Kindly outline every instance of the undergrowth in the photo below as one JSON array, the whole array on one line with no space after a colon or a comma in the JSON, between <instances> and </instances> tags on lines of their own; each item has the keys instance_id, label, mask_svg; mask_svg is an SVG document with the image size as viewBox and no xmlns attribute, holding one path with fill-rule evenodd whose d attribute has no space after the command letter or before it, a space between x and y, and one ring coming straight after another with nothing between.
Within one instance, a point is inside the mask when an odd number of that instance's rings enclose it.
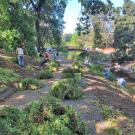
<instances>
[{"instance_id":1,"label":"undergrowth","mask_svg":"<svg viewBox=\"0 0 135 135\"><path fill-rule=\"evenodd\" d=\"M41 86L41 82L40 84L39 80L32 78L26 78L22 80L21 80L20 84L20 88L25 90L29 89L32 90L36 90L40 88Z\"/></svg>"},{"instance_id":2,"label":"undergrowth","mask_svg":"<svg viewBox=\"0 0 135 135\"><path fill-rule=\"evenodd\" d=\"M74 79L66 79L58 81L57 81L52 84L52 88L51 89L50 94L58 98L63 99L77 99L82 97L82 94L81 89L78 82Z\"/></svg>"},{"instance_id":3,"label":"undergrowth","mask_svg":"<svg viewBox=\"0 0 135 135\"><path fill-rule=\"evenodd\" d=\"M0 85L5 84L3 85L7 85L13 82L15 82L19 80L20 78L20 76L13 71L13 70L5 68L0 67Z\"/></svg>"},{"instance_id":4,"label":"undergrowth","mask_svg":"<svg viewBox=\"0 0 135 135\"><path fill-rule=\"evenodd\" d=\"M5 108L1 110L0 111L0 134L3 135L90 135L87 128L85 123L81 120L80 116L74 111L72 107L66 106L63 105L61 101L53 97L46 97L34 102L24 109L20 110L15 108Z\"/></svg>"}]
</instances>

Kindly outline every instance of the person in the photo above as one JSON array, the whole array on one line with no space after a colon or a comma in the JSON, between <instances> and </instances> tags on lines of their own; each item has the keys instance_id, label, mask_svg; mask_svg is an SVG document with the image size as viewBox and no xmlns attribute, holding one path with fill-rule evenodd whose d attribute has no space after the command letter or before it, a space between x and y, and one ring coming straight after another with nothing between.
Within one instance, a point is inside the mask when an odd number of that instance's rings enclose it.
<instances>
[{"instance_id":1,"label":"person","mask_svg":"<svg viewBox=\"0 0 135 135\"><path fill-rule=\"evenodd\" d=\"M18 62L19 66L22 66L23 68L24 64L24 51L22 47L23 46L19 46L18 48L17 46L16 53L18 57Z\"/></svg>"},{"instance_id":2,"label":"person","mask_svg":"<svg viewBox=\"0 0 135 135\"><path fill-rule=\"evenodd\" d=\"M89 63L88 57L85 57L84 64L86 65L90 64Z\"/></svg>"},{"instance_id":3,"label":"person","mask_svg":"<svg viewBox=\"0 0 135 135\"><path fill-rule=\"evenodd\" d=\"M56 60L57 58L57 51L55 49L53 52L53 59Z\"/></svg>"},{"instance_id":4,"label":"person","mask_svg":"<svg viewBox=\"0 0 135 135\"><path fill-rule=\"evenodd\" d=\"M126 84L126 80L123 78L117 78L117 83L120 87L124 87Z\"/></svg>"},{"instance_id":5,"label":"person","mask_svg":"<svg viewBox=\"0 0 135 135\"><path fill-rule=\"evenodd\" d=\"M110 75L111 75L110 69L106 68L105 68L103 72L103 74L106 79L110 79Z\"/></svg>"},{"instance_id":6,"label":"person","mask_svg":"<svg viewBox=\"0 0 135 135\"><path fill-rule=\"evenodd\" d=\"M50 54L46 51L44 55L44 59L43 60L40 64L40 66L42 66L50 60Z\"/></svg>"}]
</instances>

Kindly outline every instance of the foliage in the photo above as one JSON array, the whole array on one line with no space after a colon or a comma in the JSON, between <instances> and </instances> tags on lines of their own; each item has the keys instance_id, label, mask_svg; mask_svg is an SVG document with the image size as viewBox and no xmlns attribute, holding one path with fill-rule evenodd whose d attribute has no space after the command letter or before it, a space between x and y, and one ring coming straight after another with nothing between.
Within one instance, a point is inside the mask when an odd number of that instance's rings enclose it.
<instances>
[{"instance_id":1,"label":"foliage","mask_svg":"<svg viewBox=\"0 0 135 135\"><path fill-rule=\"evenodd\" d=\"M74 78L75 77L75 73L82 73L82 66L81 62L77 62L73 63L72 67L68 67L64 69L63 68L62 74L62 78Z\"/></svg>"},{"instance_id":2,"label":"foliage","mask_svg":"<svg viewBox=\"0 0 135 135\"><path fill-rule=\"evenodd\" d=\"M51 94L52 95L61 99L77 99L81 97L82 95L82 93L78 83L77 83L75 79L64 79L66 80L62 80L54 82L53 84L50 92Z\"/></svg>"},{"instance_id":3,"label":"foliage","mask_svg":"<svg viewBox=\"0 0 135 135\"><path fill-rule=\"evenodd\" d=\"M11 83L11 82L15 82L19 80L20 79L19 75L14 72L13 70L5 68L0 67L0 85L3 84L7 85Z\"/></svg>"},{"instance_id":4,"label":"foliage","mask_svg":"<svg viewBox=\"0 0 135 135\"><path fill-rule=\"evenodd\" d=\"M26 78L22 80L21 80L20 84L22 89L26 89L25 90L27 89L36 90L40 88L41 86L40 82L36 79L32 78Z\"/></svg>"},{"instance_id":5,"label":"foliage","mask_svg":"<svg viewBox=\"0 0 135 135\"><path fill-rule=\"evenodd\" d=\"M68 67L64 69L63 68L62 74L62 78L74 78L74 70L72 68Z\"/></svg>"},{"instance_id":6,"label":"foliage","mask_svg":"<svg viewBox=\"0 0 135 135\"><path fill-rule=\"evenodd\" d=\"M76 73L82 73L83 65L83 63L78 61L77 61L72 64L72 66L75 74Z\"/></svg>"},{"instance_id":7,"label":"foliage","mask_svg":"<svg viewBox=\"0 0 135 135\"><path fill-rule=\"evenodd\" d=\"M65 9L67 4L67 0L59 0L61 1L51 0L44 1L42 0L13 0L7 1L9 0L1 0L0 6L0 10L1 14L0 17L0 48L10 51L15 51L15 48L21 43L19 42L23 42L25 49L26 53L30 55L36 55L35 45L37 46L38 50L39 51L43 51L43 49L44 45L49 44L56 47L58 49L61 43L61 37L63 30L63 26L64 22L63 20Z\"/></svg>"},{"instance_id":8,"label":"foliage","mask_svg":"<svg viewBox=\"0 0 135 135\"><path fill-rule=\"evenodd\" d=\"M100 28L100 24L101 26L99 18L94 19L96 20L94 26L94 35L95 33L94 40L94 46L92 47L97 48L97 47L100 48L102 47L102 38Z\"/></svg>"},{"instance_id":9,"label":"foliage","mask_svg":"<svg viewBox=\"0 0 135 135\"><path fill-rule=\"evenodd\" d=\"M135 88L133 88L130 86L126 85L126 88L125 86L124 90L129 93L132 98L133 98L133 97L135 93Z\"/></svg>"},{"instance_id":10,"label":"foliage","mask_svg":"<svg viewBox=\"0 0 135 135\"><path fill-rule=\"evenodd\" d=\"M102 107L102 112L105 119L111 118L117 116L117 115L121 115L120 111L116 110L115 110L111 107L104 105Z\"/></svg>"},{"instance_id":11,"label":"foliage","mask_svg":"<svg viewBox=\"0 0 135 135\"><path fill-rule=\"evenodd\" d=\"M103 75L103 71L104 67L101 65L93 64L89 67L89 71L90 73L98 75L102 77Z\"/></svg>"},{"instance_id":12,"label":"foliage","mask_svg":"<svg viewBox=\"0 0 135 135\"><path fill-rule=\"evenodd\" d=\"M135 65L132 65L131 67L133 71L134 73L135 71Z\"/></svg>"},{"instance_id":13,"label":"foliage","mask_svg":"<svg viewBox=\"0 0 135 135\"><path fill-rule=\"evenodd\" d=\"M49 69L44 69L39 73L38 78L41 79L48 79L53 77L53 72Z\"/></svg>"},{"instance_id":14,"label":"foliage","mask_svg":"<svg viewBox=\"0 0 135 135\"><path fill-rule=\"evenodd\" d=\"M90 54L86 57L88 57L90 61L95 62L100 61L98 62L103 62L110 61L112 57L110 57L112 56L108 54L104 54L100 52L93 52L89 53Z\"/></svg>"},{"instance_id":15,"label":"foliage","mask_svg":"<svg viewBox=\"0 0 135 135\"><path fill-rule=\"evenodd\" d=\"M26 70L30 71L34 71L34 68L30 65L26 65Z\"/></svg>"},{"instance_id":16,"label":"foliage","mask_svg":"<svg viewBox=\"0 0 135 135\"><path fill-rule=\"evenodd\" d=\"M134 45L135 39L134 41L135 37L135 23L134 25L135 18L134 13L135 9L134 11L135 4L134 2L129 0L130 1L125 1L123 7L121 7L121 10L119 9L119 14L117 14L115 21L115 25L114 38L114 42L115 46L117 49L118 50L116 54L116 60L120 61L122 63L126 60L131 60L135 58L134 51L135 53L135 43ZM120 13L121 11L122 9L123 13L123 14Z\"/></svg>"},{"instance_id":17,"label":"foliage","mask_svg":"<svg viewBox=\"0 0 135 135\"><path fill-rule=\"evenodd\" d=\"M109 80L112 81L116 81L117 79L114 73L110 72L110 75Z\"/></svg>"},{"instance_id":18,"label":"foliage","mask_svg":"<svg viewBox=\"0 0 135 135\"><path fill-rule=\"evenodd\" d=\"M0 111L0 134L5 135L9 135L13 134L18 135L30 135L28 134L37 135L44 135L42 134L49 135L71 135L75 134L88 135L88 130L84 122L81 120L79 115L70 107L62 105L61 101L53 97L46 97L32 103L24 109L21 110L13 108L5 108L1 110Z\"/></svg>"},{"instance_id":19,"label":"foliage","mask_svg":"<svg viewBox=\"0 0 135 135\"><path fill-rule=\"evenodd\" d=\"M26 134L27 135L27 132L25 130L25 126L26 122L25 124L26 117L25 113L23 111L13 108L5 108L1 110L0 111L0 134L3 135L9 135L13 134L20 135Z\"/></svg>"},{"instance_id":20,"label":"foliage","mask_svg":"<svg viewBox=\"0 0 135 135\"><path fill-rule=\"evenodd\" d=\"M108 128L104 130L106 134L107 133L110 135L122 135L122 131L120 129L116 128Z\"/></svg>"},{"instance_id":21,"label":"foliage","mask_svg":"<svg viewBox=\"0 0 135 135\"><path fill-rule=\"evenodd\" d=\"M60 65L61 64L57 61L50 61L47 66L48 66L49 69L53 71L57 71L59 69Z\"/></svg>"}]
</instances>

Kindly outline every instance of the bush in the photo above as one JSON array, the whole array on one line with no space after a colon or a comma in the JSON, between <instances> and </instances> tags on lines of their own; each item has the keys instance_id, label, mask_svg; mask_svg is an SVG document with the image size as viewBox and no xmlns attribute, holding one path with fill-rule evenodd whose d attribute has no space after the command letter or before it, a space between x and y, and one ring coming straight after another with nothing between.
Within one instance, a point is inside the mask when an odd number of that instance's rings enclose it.
<instances>
[{"instance_id":1,"label":"bush","mask_svg":"<svg viewBox=\"0 0 135 135\"><path fill-rule=\"evenodd\" d=\"M62 74L62 78L74 78L75 77L74 74L74 70L72 68L68 67L68 68L63 69Z\"/></svg>"},{"instance_id":2,"label":"bush","mask_svg":"<svg viewBox=\"0 0 135 135\"><path fill-rule=\"evenodd\" d=\"M62 72L62 78L74 78L76 73L82 73L82 70L79 65L75 64L73 64L73 68L67 67L69 68L65 68Z\"/></svg>"},{"instance_id":3,"label":"bush","mask_svg":"<svg viewBox=\"0 0 135 135\"><path fill-rule=\"evenodd\" d=\"M21 110L13 108L5 108L1 110L0 111L0 134L3 135L73 135L77 134L82 135L88 135L89 133L85 123L81 120L79 115L70 107L62 105L62 102L54 97L50 97L43 98L37 101L35 101L24 109Z\"/></svg>"},{"instance_id":4,"label":"bush","mask_svg":"<svg viewBox=\"0 0 135 135\"><path fill-rule=\"evenodd\" d=\"M13 82L15 82L19 80L20 78L20 76L13 71L13 70L5 68L0 67L0 85L5 84L3 85L7 85Z\"/></svg>"},{"instance_id":5,"label":"bush","mask_svg":"<svg viewBox=\"0 0 135 135\"><path fill-rule=\"evenodd\" d=\"M83 66L82 62L74 62L72 66L74 71L74 73L82 73Z\"/></svg>"},{"instance_id":6,"label":"bush","mask_svg":"<svg viewBox=\"0 0 135 135\"><path fill-rule=\"evenodd\" d=\"M22 135L24 134L29 135L27 134L26 133L24 129L26 128L24 128L26 123L25 124L26 116L24 113L24 112L14 108L5 108L1 110L0 111L0 135Z\"/></svg>"},{"instance_id":7,"label":"bush","mask_svg":"<svg viewBox=\"0 0 135 135\"><path fill-rule=\"evenodd\" d=\"M51 89L50 94L58 98L63 99L77 99L82 97L82 95L81 88L80 88L78 83L77 83L75 79L64 79L66 80L62 80L54 82Z\"/></svg>"},{"instance_id":8,"label":"bush","mask_svg":"<svg viewBox=\"0 0 135 135\"><path fill-rule=\"evenodd\" d=\"M120 111L116 110L115 110L111 107L104 105L102 107L102 112L105 119L112 118L113 117L121 114Z\"/></svg>"},{"instance_id":9,"label":"bush","mask_svg":"<svg viewBox=\"0 0 135 135\"><path fill-rule=\"evenodd\" d=\"M46 69L44 70L43 70L39 73L38 78L41 79L48 79L53 77L53 73L50 69Z\"/></svg>"},{"instance_id":10,"label":"bush","mask_svg":"<svg viewBox=\"0 0 135 135\"><path fill-rule=\"evenodd\" d=\"M94 64L90 66L89 71L90 73L95 74L101 76L103 76L103 73L104 67L100 65Z\"/></svg>"},{"instance_id":11,"label":"bush","mask_svg":"<svg viewBox=\"0 0 135 135\"><path fill-rule=\"evenodd\" d=\"M26 78L22 80L21 79L20 85L22 86L19 86L23 89L27 89L36 90L40 88L41 86L40 82L36 79L32 78Z\"/></svg>"},{"instance_id":12,"label":"bush","mask_svg":"<svg viewBox=\"0 0 135 135\"><path fill-rule=\"evenodd\" d=\"M57 61L50 61L48 64L48 68L53 71L57 71L59 69L60 65L61 64Z\"/></svg>"},{"instance_id":13,"label":"bush","mask_svg":"<svg viewBox=\"0 0 135 135\"><path fill-rule=\"evenodd\" d=\"M105 129L105 132L110 135L122 135L122 131L120 129L114 128L109 128Z\"/></svg>"},{"instance_id":14,"label":"bush","mask_svg":"<svg viewBox=\"0 0 135 135\"><path fill-rule=\"evenodd\" d=\"M34 71L34 68L31 66L30 65L26 65L26 70L30 71Z\"/></svg>"}]
</instances>

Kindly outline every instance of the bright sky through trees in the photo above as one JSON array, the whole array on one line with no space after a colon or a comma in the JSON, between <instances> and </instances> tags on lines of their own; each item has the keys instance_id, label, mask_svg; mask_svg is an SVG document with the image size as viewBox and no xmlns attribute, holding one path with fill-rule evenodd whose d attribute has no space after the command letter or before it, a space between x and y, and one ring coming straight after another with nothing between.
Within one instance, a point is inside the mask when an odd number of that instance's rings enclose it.
<instances>
[{"instance_id":1,"label":"bright sky through trees","mask_svg":"<svg viewBox=\"0 0 135 135\"><path fill-rule=\"evenodd\" d=\"M78 0L69 0L69 2L65 12L65 18L64 16L65 23L66 21L64 33L73 33L76 27L77 19L78 18L81 7L80 3L78 3ZM112 0L112 2L113 2L115 6L121 6L123 4L123 0ZM105 1L107 0L102 0ZM135 0L132 0L134 1L135 1Z\"/></svg>"}]
</instances>

